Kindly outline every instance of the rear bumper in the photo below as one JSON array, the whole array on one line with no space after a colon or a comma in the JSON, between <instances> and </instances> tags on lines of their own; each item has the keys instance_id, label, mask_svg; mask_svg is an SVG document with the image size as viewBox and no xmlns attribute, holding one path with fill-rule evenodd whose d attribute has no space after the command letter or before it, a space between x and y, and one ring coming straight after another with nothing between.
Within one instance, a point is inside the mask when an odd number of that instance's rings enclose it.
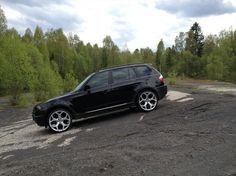
<instances>
[{"instance_id":1,"label":"rear bumper","mask_svg":"<svg viewBox=\"0 0 236 176\"><path fill-rule=\"evenodd\" d=\"M159 100L165 97L167 93L167 87L168 86L164 85L162 86L161 86L157 88L158 96Z\"/></svg>"}]
</instances>

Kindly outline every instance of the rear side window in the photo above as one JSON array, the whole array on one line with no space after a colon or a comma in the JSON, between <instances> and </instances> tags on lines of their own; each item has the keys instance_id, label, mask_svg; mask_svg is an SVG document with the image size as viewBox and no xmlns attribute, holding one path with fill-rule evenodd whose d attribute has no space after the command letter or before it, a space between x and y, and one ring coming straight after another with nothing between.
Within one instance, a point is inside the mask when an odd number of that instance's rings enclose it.
<instances>
[{"instance_id":1,"label":"rear side window","mask_svg":"<svg viewBox=\"0 0 236 176\"><path fill-rule=\"evenodd\" d=\"M129 80L129 72L128 68L120 68L122 69L117 69L112 71L113 84L114 83L116 83L125 81Z\"/></svg>"},{"instance_id":2,"label":"rear side window","mask_svg":"<svg viewBox=\"0 0 236 176\"><path fill-rule=\"evenodd\" d=\"M129 73L130 79L132 79L136 78L136 75L133 68L131 68L133 67L129 68Z\"/></svg>"},{"instance_id":3,"label":"rear side window","mask_svg":"<svg viewBox=\"0 0 236 176\"><path fill-rule=\"evenodd\" d=\"M152 71L149 67L145 66L137 66L139 67L135 67L135 70L138 77L147 76L152 74Z\"/></svg>"},{"instance_id":4,"label":"rear side window","mask_svg":"<svg viewBox=\"0 0 236 176\"><path fill-rule=\"evenodd\" d=\"M152 68L152 72L153 74L157 74L159 77L161 75L159 71L158 71L154 68Z\"/></svg>"}]
</instances>

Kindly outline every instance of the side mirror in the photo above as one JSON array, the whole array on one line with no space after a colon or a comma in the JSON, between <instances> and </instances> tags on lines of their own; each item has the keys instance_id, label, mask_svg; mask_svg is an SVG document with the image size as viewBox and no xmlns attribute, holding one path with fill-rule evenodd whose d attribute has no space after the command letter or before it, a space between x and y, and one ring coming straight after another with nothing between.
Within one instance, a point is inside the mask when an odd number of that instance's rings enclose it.
<instances>
[{"instance_id":1,"label":"side mirror","mask_svg":"<svg viewBox=\"0 0 236 176\"><path fill-rule=\"evenodd\" d=\"M90 90L90 86L89 85L85 85L84 90L85 91L89 91Z\"/></svg>"}]
</instances>

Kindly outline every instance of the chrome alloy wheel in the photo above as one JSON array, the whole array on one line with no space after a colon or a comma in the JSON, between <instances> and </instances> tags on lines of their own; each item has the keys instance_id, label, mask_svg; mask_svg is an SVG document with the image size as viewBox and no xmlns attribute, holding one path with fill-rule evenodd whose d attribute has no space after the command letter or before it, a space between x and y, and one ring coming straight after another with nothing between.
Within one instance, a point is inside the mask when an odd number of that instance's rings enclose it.
<instances>
[{"instance_id":1,"label":"chrome alloy wheel","mask_svg":"<svg viewBox=\"0 0 236 176\"><path fill-rule=\"evenodd\" d=\"M142 92L139 96L139 99L138 100L140 108L145 111L150 111L154 109L155 109L155 108L157 105L158 100L157 99L156 94L151 91L146 91Z\"/></svg>"},{"instance_id":2,"label":"chrome alloy wheel","mask_svg":"<svg viewBox=\"0 0 236 176\"><path fill-rule=\"evenodd\" d=\"M66 111L62 109L58 110L56 110L52 112L50 116L48 121L50 129L56 132L61 132L65 131L70 127L71 123L71 115Z\"/></svg>"}]
</instances>

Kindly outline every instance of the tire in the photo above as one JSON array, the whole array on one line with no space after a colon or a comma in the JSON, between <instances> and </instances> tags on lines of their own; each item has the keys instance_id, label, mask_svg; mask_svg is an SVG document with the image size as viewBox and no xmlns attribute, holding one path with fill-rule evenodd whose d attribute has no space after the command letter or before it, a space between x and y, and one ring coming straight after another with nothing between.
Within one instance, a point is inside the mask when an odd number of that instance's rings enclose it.
<instances>
[{"instance_id":1,"label":"tire","mask_svg":"<svg viewBox=\"0 0 236 176\"><path fill-rule=\"evenodd\" d=\"M154 91L148 90L143 90L145 91L141 91L138 95L137 100L137 104L140 110L145 112L149 112L157 108L158 103L158 99L156 93L152 92Z\"/></svg>"},{"instance_id":2,"label":"tire","mask_svg":"<svg viewBox=\"0 0 236 176\"><path fill-rule=\"evenodd\" d=\"M53 110L48 117L48 125L50 130L57 133L63 132L69 129L72 123L72 117L70 113L67 110L63 109L55 109L57 110Z\"/></svg>"}]
</instances>

